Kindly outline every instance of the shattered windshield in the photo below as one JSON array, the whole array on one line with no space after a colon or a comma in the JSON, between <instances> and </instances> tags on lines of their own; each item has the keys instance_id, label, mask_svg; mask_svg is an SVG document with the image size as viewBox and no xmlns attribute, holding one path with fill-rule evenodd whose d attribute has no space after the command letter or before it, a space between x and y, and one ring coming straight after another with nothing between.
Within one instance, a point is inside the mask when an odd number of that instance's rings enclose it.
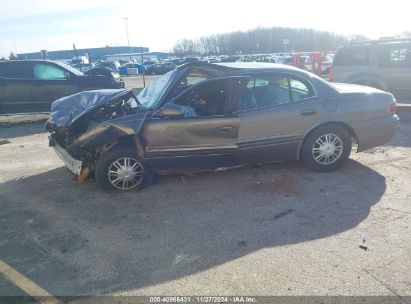
<instances>
[{"instance_id":1,"label":"shattered windshield","mask_svg":"<svg viewBox=\"0 0 411 304\"><path fill-rule=\"evenodd\" d=\"M137 96L138 100L145 108L152 109L156 106L160 99L163 94L169 85L171 81L176 70L174 70L167 73L160 78L149 85L142 90Z\"/></svg>"}]
</instances>

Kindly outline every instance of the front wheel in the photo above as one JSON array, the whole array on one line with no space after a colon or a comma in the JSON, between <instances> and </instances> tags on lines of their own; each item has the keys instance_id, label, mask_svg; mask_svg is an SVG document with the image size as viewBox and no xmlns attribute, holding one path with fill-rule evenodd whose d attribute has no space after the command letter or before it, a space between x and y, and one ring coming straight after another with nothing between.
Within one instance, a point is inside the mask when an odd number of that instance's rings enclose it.
<instances>
[{"instance_id":1,"label":"front wheel","mask_svg":"<svg viewBox=\"0 0 411 304\"><path fill-rule=\"evenodd\" d=\"M320 127L309 133L304 141L302 151L302 160L311 170L322 172L327 172L336 170L349 158L352 148L352 144L350 136L344 128L334 125Z\"/></svg>"},{"instance_id":2,"label":"front wheel","mask_svg":"<svg viewBox=\"0 0 411 304\"><path fill-rule=\"evenodd\" d=\"M102 189L109 190L118 190L127 191L140 188L151 180L152 176L148 169L144 165L143 161L139 159L135 149L123 146L119 146L110 150L99 159L96 165L95 177L98 184Z\"/></svg>"}]
</instances>

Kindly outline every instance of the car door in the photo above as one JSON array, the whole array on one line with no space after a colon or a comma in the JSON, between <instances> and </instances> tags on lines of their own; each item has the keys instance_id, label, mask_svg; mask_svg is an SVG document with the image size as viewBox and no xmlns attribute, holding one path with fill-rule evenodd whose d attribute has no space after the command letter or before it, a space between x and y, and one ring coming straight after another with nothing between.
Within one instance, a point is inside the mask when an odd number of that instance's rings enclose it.
<instances>
[{"instance_id":1,"label":"car door","mask_svg":"<svg viewBox=\"0 0 411 304\"><path fill-rule=\"evenodd\" d=\"M394 45L390 44L377 47L377 57L379 69L379 74L384 78L388 85L389 89L399 101L411 101L411 44L396 44Z\"/></svg>"},{"instance_id":2,"label":"car door","mask_svg":"<svg viewBox=\"0 0 411 304\"><path fill-rule=\"evenodd\" d=\"M71 95L77 92L77 88L74 80L72 74L61 67L48 62L43 62L34 62L32 66L32 77L30 81L32 90L31 94L34 102L36 103L36 108L32 110L43 111L49 111L51 103L57 99L66 96Z\"/></svg>"},{"instance_id":3,"label":"car door","mask_svg":"<svg viewBox=\"0 0 411 304\"><path fill-rule=\"evenodd\" d=\"M238 138L238 156L241 163L260 163L279 160L290 160L295 158L297 149L304 135L321 117L323 110L316 93L314 86L306 79L300 76L282 73L271 73L256 76L249 81L240 99L238 115L240 119L240 128Z\"/></svg>"},{"instance_id":4,"label":"car door","mask_svg":"<svg viewBox=\"0 0 411 304\"><path fill-rule=\"evenodd\" d=\"M150 167L158 169L200 169L232 166L236 164L237 141L240 119L235 113L238 88L242 85L241 78L235 77L230 77L203 81L186 90L164 105L171 103L184 109L184 115L180 117L161 117L158 113L146 122L143 136L146 144L145 151L145 158Z\"/></svg>"},{"instance_id":5,"label":"car door","mask_svg":"<svg viewBox=\"0 0 411 304\"><path fill-rule=\"evenodd\" d=\"M31 104L32 104L31 89L29 81L30 68L27 62L23 61L1 62L0 81L0 89L1 93L0 98L0 113L15 113L19 112L21 113L28 112Z\"/></svg>"}]
</instances>

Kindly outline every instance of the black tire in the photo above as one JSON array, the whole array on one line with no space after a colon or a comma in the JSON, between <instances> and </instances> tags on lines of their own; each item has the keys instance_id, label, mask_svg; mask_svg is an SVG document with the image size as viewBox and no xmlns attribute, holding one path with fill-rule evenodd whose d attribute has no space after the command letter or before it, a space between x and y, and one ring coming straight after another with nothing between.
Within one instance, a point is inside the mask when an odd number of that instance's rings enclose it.
<instances>
[{"instance_id":1,"label":"black tire","mask_svg":"<svg viewBox=\"0 0 411 304\"><path fill-rule=\"evenodd\" d=\"M351 138L347 131L344 128L337 125L326 125L313 130L306 137L303 143L302 152L302 159L305 165L309 167L312 171L325 172L335 171L344 164L349 157L351 152L352 146ZM327 138L327 134L330 142L334 139L338 142L330 147L327 144L321 145L320 142ZM327 157L329 157L329 163L326 162ZM331 153L333 156L335 152L335 157L329 156ZM341 145L337 144L341 141Z\"/></svg>"},{"instance_id":2,"label":"black tire","mask_svg":"<svg viewBox=\"0 0 411 304\"><path fill-rule=\"evenodd\" d=\"M151 183L153 176L149 170L145 167L144 162L139 159L136 151L133 147L127 146L117 146L110 150L105 154L101 156L96 165L95 174L95 178L98 185L105 190L119 190L123 191L138 190ZM115 174L109 177L109 169L112 168L117 169L113 167L116 161L125 166L124 160L128 158L128 162L134 164L134 160L138 164L136 168L141 174L135 172L130 174L136 176L129 181L128 180L125 188L117 187L110 181L119 177ZM133 185L137 178L139 182Z\"/></svg>"}]
</instances>

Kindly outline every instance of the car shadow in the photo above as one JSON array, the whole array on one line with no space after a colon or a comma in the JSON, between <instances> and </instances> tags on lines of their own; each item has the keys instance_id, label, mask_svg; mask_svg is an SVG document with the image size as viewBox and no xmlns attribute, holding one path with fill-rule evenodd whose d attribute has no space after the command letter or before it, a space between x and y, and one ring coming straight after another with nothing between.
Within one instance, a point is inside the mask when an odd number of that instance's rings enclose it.
<instances>
[{"instance_id":1,"label":"car shadow","mask_svg":"<svg viewBox=\"0 0 411 304\"><path fill-rule=\"evenodd\" d=\"M411 125L410 120L401 120L400 125L400 131L393 139L388 145L394 146L407 147L411 147Z\"/></svg>"},{"instance_id":2,"label":"car shadow","mask_svg":"<svg viewBox=\"0 0 411 304\"><path fill-rule=\"evenodd\" d=\"M37 134L46 133L45 124L46 120L41 120L39 121L26 122L10 123L0 123L0 138L14 138L27 136Z\"/></svg>"},{"instance_id":3,"label":"car shadow","mask_svg":"<svg viewBox=\"0 0 411 304\"><path fill-rule=\"evenodd\" d=\"M186 176L177 175L158 177L152 185L139 192L117 193L101 192L93 181L80 184L70 181L70 174L62 167L48 172L0 184L1 218L0 241L1 259L28 276L35 282L52 294L57 296L92 295L129 291L194 274L228 262L262 249L305 242L335 235L353 228L367 218L371 207L378 203L386 188L385 178L377 172L351 159L339 171L330 173L312 173L298 164L272 164L259 167L248 167L220 172L212 172Z\"/></svg>"}]
</instances>

